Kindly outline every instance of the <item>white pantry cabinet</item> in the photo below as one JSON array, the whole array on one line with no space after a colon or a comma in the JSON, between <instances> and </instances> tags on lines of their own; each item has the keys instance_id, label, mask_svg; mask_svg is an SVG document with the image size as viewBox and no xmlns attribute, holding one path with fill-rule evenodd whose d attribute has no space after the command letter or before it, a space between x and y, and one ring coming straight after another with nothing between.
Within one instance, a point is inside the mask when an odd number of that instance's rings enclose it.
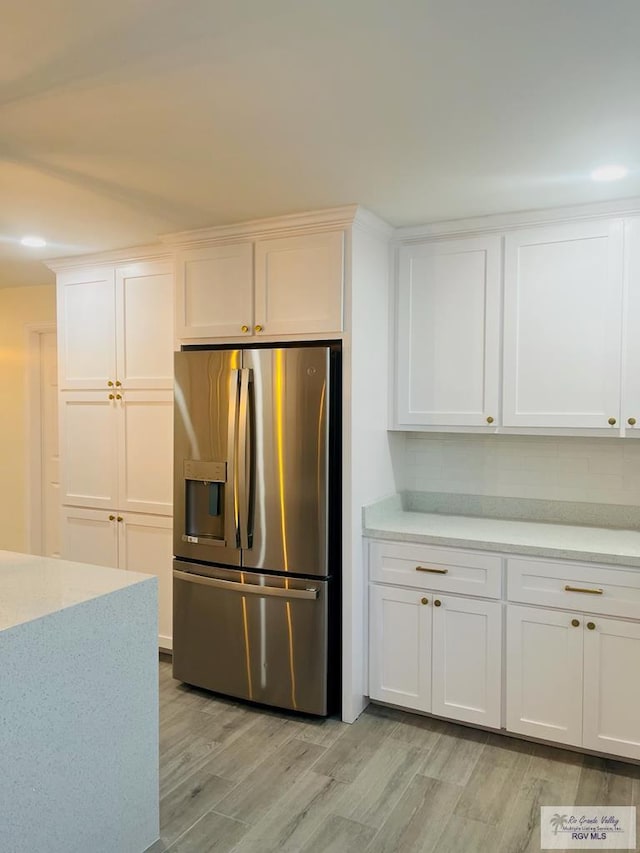
<instances>
[{"instance_id":1,"label":"white pantry cabinet","mask_svg":"<svg viewBox=\"0 0 640 853\"><path fill-rule=\"evenodd\" d=\"M167 517L130 513L107 512L100 510L70 507L62 507L62 538L64 559L156 575L158 579L158 591L159 607L158 624L159 646L170 650L172 643L172 519Z\"/></svg>"},{"instance_id":2,"label":"white pantry cabinet","mask_svg":"<svg viewBox=\"0 0 640 853\"><path fill-rule=\"evenodd\" d=\"M344 234L341 229L280 237L253 239L249 235L241 242L178 250L176 262L176 335L179 340L230 337L342 333L343 325Z\"/></svg>"},{"instance_id":3,"label":"white pantry cabinet","mask_svg":"<svg viewBox=\"0 0 640 853\"><path fill-rule=\"evenodd\" d=\"M511 427L609 428L617 434L621 416L621 368L623 301L623 221L609 219L540 227L510 232L505 239L504 353L503 424Z\"/></svg>"},{"instance_id":4,"label":"white pantry cabinet","mask_svg":"<svg viewBox=\"0 0 640 853\"><path fill-rule=\"evenodd\" d=\"M117 388L171 389L173 380L173 265L166 261L141 261L122 265L109 265L63 271L58 274L59 383L61 390Z\"/></svg>"},{"instance_id":5,"label":"white pantry cabinet","mask_svg":"<svg viewBox=\"0 0 640 853\"><path fill-rule=\"evenodd\" d=\"M111 391L68 391L60 393L60 447L62 503L68 505L171 515L172 509L173 402L172 391L115 390Z\"/></svg>"},{"instance_id":6,"label":"white pantry cabinet","mask_svg":"<svg viewBox=\"0 0 640 853\"><path fill-rule=\"evenodd\" d=\"M501 274L501 236L490 236L458 239L404 246L399 249L399 275L397 301L396 418L399 425L458 426L488 426L499 421Z\"/></svg>"}]
</instances>

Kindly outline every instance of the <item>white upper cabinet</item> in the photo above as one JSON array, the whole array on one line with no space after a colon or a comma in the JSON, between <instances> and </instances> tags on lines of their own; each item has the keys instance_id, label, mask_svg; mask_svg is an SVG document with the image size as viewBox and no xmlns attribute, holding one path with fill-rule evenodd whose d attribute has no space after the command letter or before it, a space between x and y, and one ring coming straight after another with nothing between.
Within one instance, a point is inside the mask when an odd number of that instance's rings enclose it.
<instances>
[{"instance_id":1,"label":"white upper cabinet","mask_svg":"<svg viewBox=\"0 0 640 853\"><path fill-rule=\"evenodd\" d=\"M112 387L158 389L172 387L173 365L173 264L166 262L137 262L122 267L108 266L59 273L58 278L59 381L61 390L82 390Z\"/></svg>"},{"instance_id":2,"label":"white upper cabinet","mask_svg":"<svg viewBox=\"0 0 640 853\"><path fill-rule=\"evenodd\" d=\"M105 388L110 379L115 381L116 363L115 320L116 316L115 273L113 268L90 268L79 271L65 272L58 275L58 316L59 370L60 388L65 389L86 389Z\"/></svg>"},{"instance_id":3,"label":"white upper cabinet","mask_svg":"<svg viewBox=\"0 0 640 853\"><path fill-rule=\"evenodd\" d=\"M486 426L499 421L500 294L501 282L501 236L491 236L452 240L402 247L399 252L396 382L396 418L398 425L453 426Z\"/></svg>"},{"instance_id":4,"label":"white upper cabinet","mask_svg":"<svg viewBox=\"0 0 640 853\"><path fill-rule=\"evenodd\" d=\"M623 293L623 223L619 220L604 220L541 227L511 232L506 236L505 255L504 356L503 421L504 426L619 429L620 417L622 315Z\"/></svg>"},{"instance_id":5,"label":"white upper cabinet","mask_svg":"<svg viewBox=\"0 0 640 853\"><path fill-rule=\"evenodd\" d=\"M124 388L169 389L173 388L173 302L174 278L172 265L165 262L134 263L116 270L116 312L117 378Z\"/></svg>"},{"instance_id":6,"label":"white upper cabinet","mask_svg":"<svg viewBox=\"0 0 640 853\"><path fill-rule=\"evenodd\" d=\"M342 231L332 231L324 233L256 241L255 298L255 318L254 331L259 334L277 335L288 334L341 333L343 327L342 318L344 251L344 236Z\"/></svg>"},{"instance_id":7,"label":"white upper cabinet","mask_svg":"<svg viewBox=\"0 0 640 853\"><path fill-rule=\"evenodd\" d=\"M176 334L178 339L217 337L236 337L251 333L254 324L253 295L253 245L250 241L196 249L186 249L179 252L176 259Z\"/></svg>"}]
</instances>

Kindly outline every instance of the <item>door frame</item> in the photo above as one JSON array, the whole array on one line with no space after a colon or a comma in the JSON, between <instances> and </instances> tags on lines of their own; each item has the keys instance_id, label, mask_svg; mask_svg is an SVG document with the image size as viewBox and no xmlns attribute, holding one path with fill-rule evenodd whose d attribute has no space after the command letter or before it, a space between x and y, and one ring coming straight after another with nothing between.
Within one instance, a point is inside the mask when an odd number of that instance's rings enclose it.
<instances>
[{"instance_id":1,"label":"door frame","mask_svg":"<svg viewBox=\"0 0 640 853\"><path fill-rule=\"evenodd\" d=\"M26 344L26 391L25 395L26 405L25 419L26 423L26 519L27 545L31 554L41 554L43 537L42 520L42 413L41 396L42 388L40 364L41 336L56 331L56 323L46 323L25 324Z\"/></svg>"}]
</instances>

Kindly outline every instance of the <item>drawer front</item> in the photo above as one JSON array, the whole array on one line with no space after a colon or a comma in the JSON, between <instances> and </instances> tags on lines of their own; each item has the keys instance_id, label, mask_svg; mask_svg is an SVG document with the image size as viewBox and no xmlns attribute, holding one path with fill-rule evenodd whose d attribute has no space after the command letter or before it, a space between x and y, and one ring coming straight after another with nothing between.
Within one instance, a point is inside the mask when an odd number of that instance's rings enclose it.
<instances>
[{"instance_id":1,"label":"drawer front","mask_svg":"<svg viewBox=\"0 0 640 853\"><path fill-rule=\"evenodd\" d=\"M564 562L518 558L508 558L507 563L507 594L510 601L541 605L629 618L640 618L640 569L617 568L570 562Z\"/></svg>"},{"instance_id":2,"label":"drawer front","mask_svg":"<svg viewBox=\"0 0 640 853\"><path fill-rule=\"evenodd\" d=\"M436 591L466 594L490 598L501 598L502 560L500 556L454 549L386 542L371 542L370 547L370 581Z\"/></svg>"}]
</instances>

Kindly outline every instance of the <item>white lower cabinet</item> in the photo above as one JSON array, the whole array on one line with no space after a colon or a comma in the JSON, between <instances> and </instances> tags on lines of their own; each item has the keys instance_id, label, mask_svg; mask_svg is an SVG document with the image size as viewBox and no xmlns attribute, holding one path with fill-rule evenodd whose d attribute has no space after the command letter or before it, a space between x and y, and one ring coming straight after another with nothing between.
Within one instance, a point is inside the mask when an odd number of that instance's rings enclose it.
<instances>
[{"instance_id":1,"label":"white lower cabinet","mask_svg":"<svg viewBox=\"0 0 640 853\"><path fill-rule=\"evenodd\" d=\"M69 560L155 575L158 579L158 597L159 605L158 624L159 644L161 648L172 649L172 518L163 516L64 506L62 510L62 558Z\"/></svg>"},{"instance_id":2,"label":"white lower cabinet","mask_svg":"<svg viewBox=\"0 0 640 853\"><path fill-rule=\"evenodd\" d=\"M507 729L513 732L626 757L640 759L640 724L637 711L640 701L640 683L635 675L640 669L640 623L602 617L595 615L549 610L509 605L507 619L507 660L506 683Z\"/></svg>"},{"instance_id":3,"label":"white lower cabinet","mask_svg":"<svg viewBox=\"0 0 640 853\"><path fill-rule=\"evenodd\" d=\"M370 584L370 661L369 686L371 698L459 720L497 728L500 724L501 688L501 603L493 601L481 601L439 594L434 598L432 593Z\"/></svg>"}]
</instances>

